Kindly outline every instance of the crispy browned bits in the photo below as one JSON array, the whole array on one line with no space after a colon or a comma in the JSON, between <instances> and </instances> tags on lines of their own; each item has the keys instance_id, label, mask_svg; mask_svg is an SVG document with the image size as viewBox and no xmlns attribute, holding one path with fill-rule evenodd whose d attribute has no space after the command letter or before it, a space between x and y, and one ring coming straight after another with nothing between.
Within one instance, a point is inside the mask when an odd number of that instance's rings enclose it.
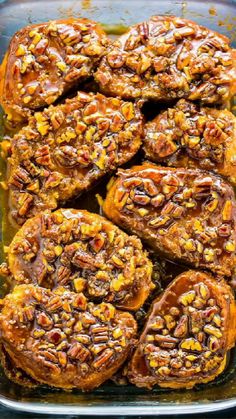
<instances>
[{"instance_id":1,"label":"crispy browned bits","mask_svg":"<svg viewBox=\"0 0 236 419\"><path fill-rule=\"evenodd\" d=\"M191 21L173 16L153 16L150 20L134 26L111 45L101 62L95 76L102 90L107 93L125 98L140 98L169 101L178 98L188 98L192 100L199 100L203 103L222 103L234 95L236 88L235 55L230 47L228 38Z\"/></svg>"},{"instance_id":2,"label":"crispy browned bits","mask_svg":"<svg viewBox=\"0 0 236 419\"><path fill-rule=\"evenodd\" d=\"M64 93L92 74L100 59L104 54L109 41L100 26L96 23L87 19L66 19L39 24L26 27L17 32L12 39L7 53L1 67L0 76L0 101L10 120L20 120L28 117L36 109L51 104Z\"/></svg>"},{"instance_id":3,"label":"crispy browned bits","mask_svg":"<svg viewBox=\"0 0 236 419\"><path fill-rule=\"evenodd\" d=\"M65 104L50 107L41 112L37 112L30 118L28 126L24 127L12 140L12 155L9 159L9 172L8 181L10 192L10 213L16 223L21 224L28 218L46 209L54 209L62 202L77 196L83 191L90 187L105 174L110 172L133 157L140 147L143 130L143 121L138 106L130 102L126 102L115 98L107 98L100 94L78 92L75 98L66 100Z\"/></svg>"},{"instance_id":4,"label":"crispy browned bits","mask_svg":"<svg viewBox=\"0 0 236 419\"><path fill-rule=\"evenodd\" d=\"M2 310L0 316L0 339L6 351L17 368L20 368L37 382L64 389L79 388L83 390L90 390L97 387L113 375L125 360L133 343L136 332L136 322L130 313L117 311L113 305L104 302L98 305L88 302L82 293L78 294L60 289L55 293L51 291L31 284L17 286L2 302Z\"/></svg>"},{"instance_id":5,"label":"crispy browned bits","mask_svg":"<svg viewBox=\"0 0 236 419\"><path fill-rule=\"evenodd\" d=\"M219 282L209 275L201 272L193 271L188 271L178 276L157 300L153 304L145 327L136 350L128 368L128 376L131 382L140 387L151 388L155 385L171 388L190 388L199 383L206 383L215 379L225 369L227 352L235 343L235 302L230 287L223 281Z\"/></svg>"},{"instance_id":6,"label":"crispy browned bits","mask_svg":"<svg viewBox=\"0 0 236 419\"><path fill-rule=\"evenodd\" d=\"M67 209L61 209L52 213L46 212L27 221L15 236L9 248L9 268L17 283L33 283L53 289L62 286L76 292L84 292L90 300L111 302L119 308L130 310L136 310L140 308L154 287L151 279L152 275L152 265L147 253L143 248L140 240L135 236L129 236L103 217L86 211Z\"/></svg>"},{"instance_id":7,"label":"crispy browned bits","mask_svg":"<svg viewBox=\"0 0 236 419\"><path fill-rule=\"evenodd\" d=\"M193 170L181 168L176 169L156 166L151 164L145 164L126 170L119 170L117 179L109 191L103 207L105 215L115 223L138 235L157 251L169 259L183 262L192 266L206 268L216 273L230 277L234 271L236 260L236 206L233 188L221 178L213 174L199 170Z\"/></svg>"},{"instance_id":8,"label":"crispy browned bits","mask_svg":"<svg viewBox=\"0 0 236 419\"><path fill-rule=\"evenodd\" d=\"M174 107L162 112L153 120L147 123L145 129L144 150L147 158L156 162L162 162L170 166L178 167L199 168L216 172L228 178L231 183L236 184L236 119L234 115L227 110L220 110L198 106L182 98Z\"/></svg>"}]
</instances>

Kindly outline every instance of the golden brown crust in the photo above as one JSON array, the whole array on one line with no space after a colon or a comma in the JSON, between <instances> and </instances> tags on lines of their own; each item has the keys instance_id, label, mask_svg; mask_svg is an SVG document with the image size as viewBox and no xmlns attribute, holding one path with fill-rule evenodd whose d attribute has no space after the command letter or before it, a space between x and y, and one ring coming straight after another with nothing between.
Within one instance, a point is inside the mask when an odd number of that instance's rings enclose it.
<instances>
[{"instance_id":1,"label":"golden brown crust","mask_svg":"<svg viewBox=\"0 0 236 419\"><path fill-rule=\"evenodd\" d=\"M153 120L147 123L145 128L144 149L146 157L155 162L162 162L174 167L199 168L216 172L228 178L231 183L236 184L236 119L234 115L227 110L221 110L203 107L200 107L188 101L181 99L174 107L162 112Z\"/></svg>"},{"instance_id":2,"label":"golden brown crust","mask_svg":"<svg viewBox=\"0 0 236 419\"><path fill-rule=\"evenodd\" d=\"M139 344L133 356L128 369L128 376L130 381L140 387L151 388L155 385L171 388L191 388L198 383L206 383L215 379L225 368L227 352L235 343L235 302L229 286L223 281L219 282L209 275L195 271L187 271L176 278L158 299L154 301L145 327L140 339Z\"/></svg>"},{"instance_id":3,"label":"golden brown crust","mask_svg":"<svg viewBox=\"0 0 236 419\"><path fill-rule=\"evenodd\" d=\"M46 209L55 209L59 203L77 196L83 191L90 187L105 174L110 172L133 157L140 147L143 130L142 116L137 105L114 98L107 98L100 94L78 92L75 98L66 100L65 104L50 107L42 112L36 112L30 119L28 125L15 135L12 141L12 154L9 159L8 182L10 190L10 214L16 223L21 224L28 218Z\"/></svg>"},{"instance_id":4,"label":"golden brown crust","mask_svg":"<svg viewBox=\"0 0 236 419\"><path fill-rule=\"evenodd\" d=\"M25 27L16 33L13 37L2 64L0 72L0 102L10 120L20 120L28 117L34 110L51 104L68 90L92 74L100 59L105 53L108 42L106 35L98 24L87 19L70 19L53 21Z\"/></svg>"},{"instance_id":5,"label":"golden brown crust","mask_svg":"<svg viewBox=\"0 0 236 419\"><path fill-rule=\"evenodd\" d=\"M211 30L201 26L191 21L173 16L153 16L150 20L131 27L127 33L123 35L110 46L95 75L103 92L126 98L140 98L166 101L181 98L188 98L192 100L199 100L203 103L222 103L234 95L236 88L235 54L229 46L229 39Z\"/></svg>"},{"instance_id":6,"label":"golden brown crust","mask_svg":"<svg viewBox=\"0 0 236 419\"><path fill-rule=\"evenodd\" d=\"M119 170L117 179L109 191L103 206L104 214L118 225L123 227L142 238L157 251L172 260L182 261L192 266L206 268L221 275L231 276L235 269L236 253L236 229L235 224L236 204L232 187L217 176L200 170L166 168L150 164L146 164L126 170Z\"/></svg>"},{"instance_id":7,"label":"golden brown crust","mask_svg":"<svg viewBox=\"0 0 236 419\"><path fill-rule=\"evenodd\" d=\"M76 294L62 289L55 293L33 285L20 285L15 288L12 294L7 295L2 302L3 306L0 316L0 326L1 340L6 351L17 368L21 369L38 382L65 389L78 388L85 390L90 390L98 386L113 375L126 359L136 333L136 322L130 313L117 311L111 304L103 303L97 306L87 301L83 294Z\"/></svg>"},{"instance_id":8,"label":"golden brown crust","mask_svg":"<svg viewBox=\"0 0 236 419\"><path fill-rule=\"evenodd\" d=\"M130 310L137 310L142 306L154 287L152 280L152 264L143 248L140 240L134 236L129 236L104 218L86 211L67 209L61 209L52 213L46 212L27 221L15 236L9 247L9 267L16 283L32 283L52 289L62 286L76 292L84 292L90 300L110 302L119 308Z\"/></svg>"}]
</instances>

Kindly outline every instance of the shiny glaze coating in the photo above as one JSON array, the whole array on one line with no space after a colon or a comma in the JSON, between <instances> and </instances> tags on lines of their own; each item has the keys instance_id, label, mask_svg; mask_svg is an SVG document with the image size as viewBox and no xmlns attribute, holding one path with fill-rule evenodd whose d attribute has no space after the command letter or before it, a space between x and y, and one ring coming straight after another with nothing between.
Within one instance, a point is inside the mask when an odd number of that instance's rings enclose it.
<instances>
[{"instance_id":1,"label":"shiny glaze coating","mask_svg":"<svg viewBox=\"0 0 236 419\"><path fill-rule=\"evenodd\" d=\"M21 369L39 383L66 389L77 388L84 390L90 390L98 386L113 375L125 360L133 343L136 332L136 323L132 315L126 312L117 311L111 304L103 303L96 305L88 301L82 293L78 294L60 289L55 293L40 287L32 285L17 285L12 293L7 295L2 302L2 308L0 316L0 338L5 350L17 368Z\"/></svg>"},{"instance_id":2,"label":"shiny glaze coating","mask_svg":"<svg viewBox=\"0 0 236 419\"><path fill-rule=\"evenodd\" d=\"M191 100L199 100L203 103L221 103L233 96L236 90L235 51L230 48L228 38L211 30L201 26L191 21L173 16L152 16L150 20L131 27L129 31L116 40L108 49L95 75L102 91L117 96L125 98L140 98L167 101L182 98L187 98Z\"/></svg>"},{"instance_id":3,"label":"shiny glaze coating","mask_svg":"<svg viewBox=\"0 0 236 419\"><path fill-rule=\"evenodd\" d=\"M155 385L170 388L192 388L195 384L206 383L215 379L225 368L227 351L235 345L235 302L230 288L224 281L218 282L210 275L196 271L187 271L178 276L167 288L158 299L154 301L145 326L140 338L139 343L128 368L128 376L131 382L140 387L151 388Z\"/></svg>"},{"instance_id":4,"label":"shiny glaze coating","mask_svg":"<svg viewBox=\"0 0 236 419\"><path fill-rule=\"evenodd\" d=\"M221 110L199 106L181 98L174 107L162 112L145 126L144 151L147 158L155 162L161 162L170 166L177 167L198 168L213 171L227 177L230 182L236 185L236 119L234 115L227 110Z\"/></svg>"},{"instance_id":5,"label":"shiny glaze coating","mask_svg":"<svg viewBox=\"0 0 236 419\"><path fill-rule=\"evenodd\" d=\"M117 179L108 192L103 208L105 215L115 223L140 237L145 241L155 250L169 259L183 262L195 267L206 268L218 274L230 277L234 273L236 257L236 204L232 187L216 175L203 171L180 168L176 169L157 166L153 164L146 164L126 170L119 170Z\"/></svg>"},{"instance_id":6,"label":"shiny glaze coating","mask_svg":"<svg viewBox=\"0 0 236 419\"><path fill-rule=\"evenodd\" d=\"M90 187L105 174L110 172L131 159L140 147L143 130L142 116L137 105L114 98L107 98L100 94L79 92L75 98L66 100L64 104L50 107L41 112L36 112L29 120L29 124L13 137L11 144L12 155L8 160L8 179L11 217L17 224L21 224L28 218L46 209L55 209L60 203L77 196Z\"/></svg>"},{"instance_id":7,"label":"shiny glaze coating","mask_svg":"<svg viewBox=\"0 0 236 419\"><path fill-rule=\"evenodd\" d=\"M136 310L141 307L154 287L151 279L152 273L152 264L149 260L140 240L135 236L129 236L103 217L86 211L67 209L61 209L52 213L46 212L29 219L17 233L9 247L8 257L10 270L16 283L32 283L52 289L62 286L76 292L83 292L90 300L110 302L119 308L130 310Z\"/></svg>"},{"instance_id":8,"label":"shiny glaze coating","mask_svg":"<svg viewBox=\"0 0 236 419\"><path fill-rule=\"evenodd\" d=\"M62 95L80 82L92 75L105 51L109 42L104 32L98 24L87 19L65 19L25 27L16 33L11 41L0 70L0 103L7 114L9 120L18 121L25 119L35 110L51 104L57 100Z\"/></svg>"}]
</instances>

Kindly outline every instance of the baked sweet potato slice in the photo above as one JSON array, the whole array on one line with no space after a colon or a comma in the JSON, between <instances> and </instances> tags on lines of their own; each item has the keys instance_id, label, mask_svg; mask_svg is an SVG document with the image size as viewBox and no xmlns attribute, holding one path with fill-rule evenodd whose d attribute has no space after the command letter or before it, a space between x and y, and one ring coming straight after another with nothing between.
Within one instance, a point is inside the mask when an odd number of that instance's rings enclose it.
<instances>
[{"instance_id":1,"label":"baked sweet potato slice","mask_svg":"<svg viewBox=\"0 0 236 419\"><path fill-rule=\"evenodd\" d=\"M234 115L227 110L220 110L212 108L202 107L184 99L180 99L174 108L170 108L162 112L154 119L146 124L145 128L144 149L146 157L155 162L162 162L170 166L177 167L198 168L213 171L228 178L232 184L236 185L236 119Z\"/></svg>"},{"instance_id":2,"label":"baked sweet potato slice","mask_svg":"<svg viewBox=\"0 0 236 419\"><path fill-rule=\"evenodd\" d=\"M31 117L27 126L23 128L14 137L11 145L12 153L9 159L8 179L10 202L10 213L12 220L18 224L22 224L26 219L46 209L55 209L60 203L77 196L90 187L105 174L109 173L132 158L139 149L143 132L143 123L140 111L137 105L114 98L107 98L100 94L79 92L75 98L66 100L64 104L50 107L41 112L37 112Z\"/></svg>"},{"instance_id":3,"label":"baked sweet potato slice","mask_svg":"<svg viewBox=\"0 0 236 419\"><path fill-rule=\"evenodd\" d=\"M170 388L192 388L195 384L206 383L215 379L225 369L227 358L227 352L235 345L235 302L229 286L223 281L219 282L209 275L198 271L188 271L179 275L153 304L146 324L140 338L139 343L128 368L128 376L130 381L139 387L145 387L150 389L155 385Z\"/></svg>"},{"instance_id":4,"label":"baked sweet potato slice","mask_svg":"<svg viewBox=\"0 0 236 419\"><path fill-rule=\"evenodd\" d=\"M12 293L7 295L2 302L2 309L0 315L0 338L6 352L14 365L22 370L38 383L65 389L79 388L87 391L97 387L112 376L124 362L134 341L136 330L136 323L131 314L117 310L110 303L102 303L98 305L88 302L82 293L78 294L60 289L55 294L51 291L31 284L16 286Z\"/></svg>"},{"instance_id":5,"label":"baked sweet potato slice","mask_svg":"<svg viewBox=\"0 0 236 419\"><path fill-rule=\"evenodd\" d=\"M9 119L15 121L25 119L35 110L51 104L79 82L92 75L105 51L108 44L108 40L103 30L98 24L87 19L69 19L48 22L40 24L27 26L16 33L11 41L0 70L0 102Z\"/></svg>"},{"instance_id":6,"label":"baked sweet potato slice","mask_svg":"<svg viewBox=\"0 0 236 419\"><path fill-rule=\"evenodd\" d=\"M142 306L154 287L152 280L152 264L139 239L135 236L129 236L103 217L86 211L67 209L61 209L54 212L45 212L27 221L16 234L9 248L9 267L16 283L32 283L52 289L62 286L76 292L83 292L90 300L110 302L121 309L136 310Z\"/></svg>"},{"instance_id":7,"label":"baked sweet potato slice","mask_svg":"<svg viewBox=\"0 0 236 419\"><path fill-rule=\"evenodd\" d=\"M221 103L233 96L236 90L235 53L230 47L228 38L211 30L201 26L191 21L173 16L153 16L149 20L132 27L109 47L106 54L102 59L95 76L102 90L107 93L125 98L140 98L167 101L183 98L187 98L191 100L198 100L204 103Z\"/></svg>"},{"instance_id":8,"label":"baked sweet potato slice","mask_svg":"<svg viewBox=\"0 0 236 419\"><path fill-rule=\"evenodd\" d=\"M103 208L105 215L118 225L137 235L143 239L152 247L162 255L169 259L183 262L195 267L206 268L218 274L230 277L235 269L236 253L236 206L233 188L221 178L205 171L180 168L173 168L159 167L153 164L146 164L126 170L119 170L117 179L111 187L104 203Z\"/></svg>"}]
</instances>

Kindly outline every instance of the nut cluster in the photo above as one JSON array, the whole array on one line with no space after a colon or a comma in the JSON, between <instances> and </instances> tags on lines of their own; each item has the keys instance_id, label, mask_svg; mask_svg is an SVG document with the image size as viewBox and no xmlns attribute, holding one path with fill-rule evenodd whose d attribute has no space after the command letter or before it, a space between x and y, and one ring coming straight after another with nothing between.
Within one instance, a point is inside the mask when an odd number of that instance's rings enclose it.
<instances>
[{"instance_id":1,"label":"nut cluster","mask_svg":"<svg viewBox=\"0 0 236 419\"><path fill-rule=\"evenodd\" d=\"M11 216L17 224L21 224L28 218L45 209L55 209L59 203L77 196L83 191L90 187L105 174L110 172L129 160L139 150L143 128L142 118L137 105L114 98L107 98L100 94L78 92L75 98L66 100L65 104L50 107L41 112L37 112L31 117L27 126L21 129L19 133L15 135L12 141L12 154L8 161L9 165L9 171L8 182L10 190L10 202Z\"/></svg>"},{"instance_id":2,"label":"nut cluster","mask_svg":"<svg viewBox=\"0 0 236 419\"><path fill-rule=\"evenodd\" d=\"M174 107L162 112L153 120L147 123L145 127L144 148L146 157L156 162L162 162L175 167L201 168L207 170L212 170L222 175L227 176L232 183L236 184L236 160L235 155L236 151L235 146L236 120L235 116L229 111L202 107L188 101L181 99Z\"/></svg>"},{"instance_id":3,"label":"nut cluster","mask_svg":"<svg viewBox=\"0 0 236 419\"><path fill-rule=\"evenodd\" d=\"M150 375L151 379L147 381L147 385L162 384L172 387L191 387L198 382L210 381L224 368L227 350L233 345L227 336L231 315L230 307L232 307L233 297L229 287L224 282L220 283L208 275L195 271L189 271L180 275L155 302L140 340L139 346L131 364L130 377L136 383L142 363L140 357L144 358L148 373L143 373L143 386L145 386L145 375Z\"/></svg>"},{"instance_id":4,"label":"nut cluster","mask_svg":"<svg viewBox=\"0 0 236 419\"><path fill-rule=\"evenodd\" d=\"M15 287L14 291L5 298L0 318L2 337L8 352L13 360L18 359L17 365L26 371L30 371L30 375L40 382L55 386L67 388L78 387L84 389L92 389L104 381L113 368L117 369L127 355L127 351L132 343L136 330L136 322L129 313L117 311L113 305L104 302L98 305L88 302L82 293L67 292L63 288L54 293L46 289L31 285L22 285Z\"/></svg>"},{"instance_id":5,"label":"nut cluster","mask_svg":"<svg viewBox=\"0 0 236 419\"><path fill-rule=\"evenodd\" d=\"M152 272L152 265L147 256L147 252L143 250L141 242L136 236L129 236L101 216L78 210L62 209L52 213L47 212L28 220L15 236L9 248L9 266L14 278L17 283L33 283L53 289L63 286L75 292L84 292L91 300L112 302L116 306L130 310L135 310L142 306L154 286L151 280Z\"/></svg>"},{"instance_id":6,"label":"nut cluster","mask_svg":"<svg viewBox=\"0 0 236 419\"><path fill-rule=\"evenodd\" d=\"M97 71L95 77L104 92L127 98L141 98L159 100L169 100L183 98L188 98L192 100L199 100L205 103L213 103L224 102L234 94L235 70L233 60L233 54L230 48L228 38L188 20L172 16L153 16L150 20L134 26L111 45L103 58Z\"/></svg>"},{"instance_id":7,"label":"nut cluster","mask_svg":"<svg viewBox=\"0 0 236 419\"><path fill-rule=\"evenodd\" d=\"M233 189L220 178L210 173L194 170L163 168L149 164L145 164L126 170L118 170L119 177L109 191L103 207L106 216L117 224L122 226L146 240L153 248L166 255L171 259L181 260L196 267L203 267L226 276L231 276L234 270L236 254L235 201Z\"/></svg>"},{"instance_id":8,"label":"nut cluster","mask_svg":"<svg viewBox=\"0 0 236 419\"><path fill-rule=\"evenodd\" d=\"M80 81L92 75L100 59L104 54L109 41L102 29L97 23L84 19L67 19L26 27L17 32L12 39L2 67L2 71L1 96L1 103L9 118L15 120L29 116L32 110L51 104L63 94Z\"/></svg>"},{"instance_id":9,"label":"nut cluster","mask_svg":"<svg viewBox=\"0 0 236 419\"><path fill-rule=\"evenodd\" d=\"M214 298L209 298L209 289L202 283L195 285L193 290L187 292L181 295L178 300L182 310L175 307L171 307L169 313L163 316L157 316L153 322L149 325L149 331L146 336L143 350L149 367L154 369L154 373L158 375L160 379L170 375L183 377L184 374L193 376L199 372L203 372L207 373L218 368L224 357L219 349L221 349L221 345L220 340L223 335L221 328L223 320L220 314L220 309Z\"/></svg>"}]
</instances>

